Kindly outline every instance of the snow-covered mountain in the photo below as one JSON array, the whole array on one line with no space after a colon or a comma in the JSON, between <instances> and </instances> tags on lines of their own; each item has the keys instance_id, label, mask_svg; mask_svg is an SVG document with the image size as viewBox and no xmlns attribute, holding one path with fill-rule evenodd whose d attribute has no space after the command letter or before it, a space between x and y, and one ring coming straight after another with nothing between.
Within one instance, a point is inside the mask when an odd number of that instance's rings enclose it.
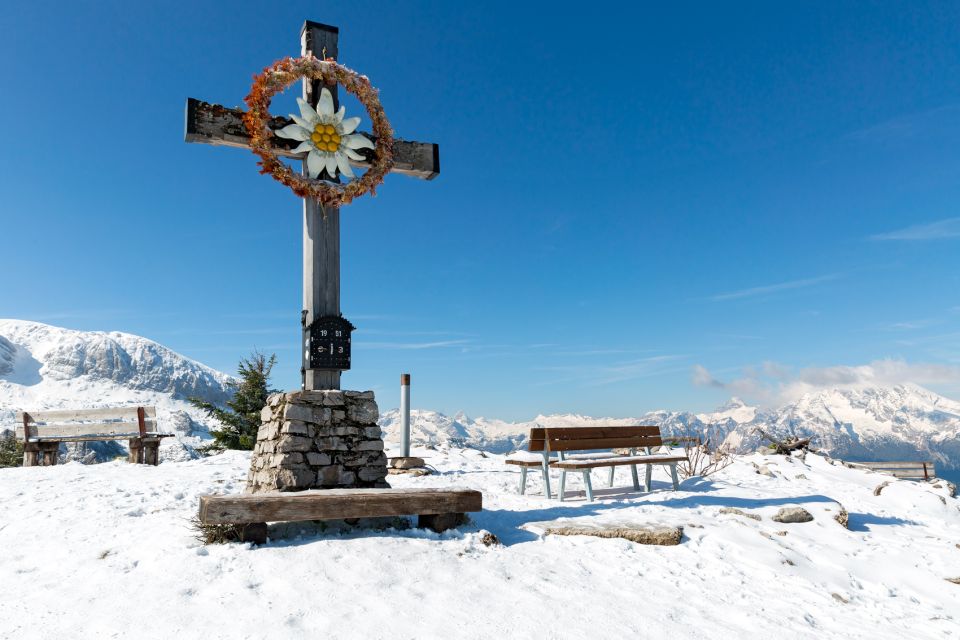
<instances>
[{"instance_id":1,"label":"snow-covered mountain","mask_svg":"<svg viewBox=\"0 0 960 640\"><path fill-rule=\"evenodd\" d=\"M960 469L960 404L912 384L886 388L838 389L815 392L776 410L763 410L736 399L710 413L655 411L628 418L596 418L572 414L540 416L526 422L509 422L459 413L452 417L429 410L412 411L412 439L415 444L467 446L502 454L524 447L529 427L657 424L667 435L697 435L716 444L723 443L742 452L763 445L757 427L776 437L812 436L816 446L835 456L852 460L933 458L943 469ZM166 440L167 458L181 456L206 436L212 421L185 401L190 395L221 403L228 398L230 377L144 338L119 332L81 332L28 321L0 320L0 430L13 427L15 410L151 404L157 406L161 423L180 437ZM380 416L389 446L399 444L400 416L396 409Z\"/></svg>"},{"instance_id":2,"label":"snow-covered mountain","mask_svg":"<svg viewBox=\"0 0 960 640\"><path fill-rule=\"evenodd\" d=\"M753 420L739 424L728 435L726 443L740 449L749 449L761 444L754 428L759 427L775 437L797 436L814 438L814 444L834 456L851 460L932 459L945 468L960 469L960 402L951 400L918 386L907 384L888 388L832 389L810 393L774 412L758 414Z\"/></svg>"},{"instance_id":3,"label":"snow-covered mountain","mask_svg":"<svg viewBox=\"0 0 960 640\"><path fill-rule=\"evenodd\" d=\"M473 447L499 453L515 450L525 445L525 435L531 426L560 427L654 424L671 436L694 435L741 452L754 450L764 444L757 427L774 437L813 437L815 446L836 457L852 460L933 459L942 469L960 469L960 404L915 385L902 385L890 388L828 390L809 394L776 410L764 410L749 406L737 399L711 413L697 415L687 412L656 411L629 418L595 418L578 415L541 415L530 421L513 423L484 418L472 419L461 413L452 418L432 411L413 411L411 418L412 442L425 445L447 444ZM389 445L399 443L400 418L397 410L383 414L381 421Z\"/></svg>"},{"instance_id":4,"label":"snow-covered mountain","mask_svg":"<svg viewBox=\"0 0 960 640\"><path fill-rule=\"evenodd\" d=\"M230 397L229 376L189 359L145 338L118 332L86 332L60 328L40 323L17 320L0 320L0 429L13 428L15 412L22 409L89 408L132 405L153 405L157 407L159 421L164 428L177 434L177 439L165 439L160 454L167 459L188 456L191 447L207 437L212 421L188 403L186 398L194 396L220 403ZM123 452L117 442L78 444L80 457L91 453L101 460Z\"/></svg>"}]
</instances>

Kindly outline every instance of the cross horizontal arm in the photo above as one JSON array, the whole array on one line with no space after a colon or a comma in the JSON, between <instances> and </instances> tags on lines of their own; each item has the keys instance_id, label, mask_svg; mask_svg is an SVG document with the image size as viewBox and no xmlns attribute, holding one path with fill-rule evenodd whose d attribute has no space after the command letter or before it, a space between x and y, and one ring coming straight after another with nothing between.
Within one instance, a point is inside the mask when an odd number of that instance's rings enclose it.
<instances>
[{"instance_id":1,"label":"cross horizontal arm","mask_svg":"<svg viewBox=\"0 0 960 640\"><path fill-rule=\"evenodd\" d=\"M248 148L250 139L242 120L244 110L227 108L188 97L186 109L185 141L191 143L203 143L221 146ZM393 149L394 165L391 172L427 180L435 178L439 173L439 145L395 139ZM293 154L291 150L300 142L276 137L274 144L275 152L279 155L292 158L302 159L305 154ZM292 123L291 119L283 117L273 117L269 122L271 129L276 130ZM355 150L370 160L373 155L373 149L360 149ZM369 167L369 162L351 162L352 166ZM372 134L363 133L372 140L377 140Z\"/></svg>"}]
</instances>

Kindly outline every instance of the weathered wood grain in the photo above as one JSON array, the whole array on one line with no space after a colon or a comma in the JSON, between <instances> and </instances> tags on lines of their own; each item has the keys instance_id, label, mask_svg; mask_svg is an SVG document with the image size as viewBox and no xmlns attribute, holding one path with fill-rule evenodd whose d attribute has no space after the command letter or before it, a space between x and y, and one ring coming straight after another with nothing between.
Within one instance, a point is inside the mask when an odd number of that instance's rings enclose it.
<instances>
[{"instance_id":1,"label":"weathered wood grain","mask_svg":"<svg viewBox=\"0 0 960 640\"><path fill-rule=\"evenodd\" d=\"M138 406L130 407L83 409L55 410L27 411L18 411L16 417L17 423L22 423L24 414L28 416L29 422L49 422L83 420L88 421L119 420L128 419L136 422ZM146 418L156 418L156 407L149 406L143 408Z\"/></svg>"},{"instance_id":2,"label":"weathered wood grain","mask_svg":"<svg viewBox=\"0 0 960 640\"><path fill-rule=\"evenodd\" d=\"M107 422L105 423L80 423L34 424L28 424L28 430L27 439L41 438L54 439L80 438L90 436L102 436L111 439L122 439L131 434L140 435L138 422ZM146 420L147 433L156 433L156 420ZM24 426L18 426L16 430L16 438L24 439Z\"/></svg>"},{"instance_id":3,"label":"weathered wood grain","mask_svg":"<svg viewBox=\"0 0 960 640\"><path fill-rule=\"evenodd\" d=\"M229 108L188 97L186 108L185 142L198 143L249 149L249 136L242 121L243 109ZM405 140L395 138L393 147L394 165L392 173L430 180L439 175L439 145ZM296 141L275 137L274 148L277 154L284 157L303 159L305 154L293 154L291 150L300 144ZM363 168L369 167L373 156L373 149L361 149L357 152L367 158L365 162L351 161L351 165ZM277 116L270 120L271 129L276 130L292 123L292 119ZM369 133L363 134L375 142L376 137Z\"/></svg>"},{"instance_id":4,"label":"weathered wood grain","mask_svg":"<svg viewBox=\"0 0 960 640\"><path fill-rule=\"evenodd\" d=\"M241 524L259 522L298 521L393 516L475 512L482 510L482 495L479 491L462 489L331 489L284 493L221 495L200 496L199 520L206 524Z\"/></svg>"}]
</instances>

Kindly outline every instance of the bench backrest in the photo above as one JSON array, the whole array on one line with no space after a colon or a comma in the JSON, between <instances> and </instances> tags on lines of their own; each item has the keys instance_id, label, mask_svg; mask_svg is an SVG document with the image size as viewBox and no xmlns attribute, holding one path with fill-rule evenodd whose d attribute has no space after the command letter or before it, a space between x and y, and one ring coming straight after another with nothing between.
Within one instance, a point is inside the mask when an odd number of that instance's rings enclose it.
<instances>
[{"instance_id":1,"label":"bench backrest","mask_svg":"<svg viewBox=\"0 0 960 640\"><path fill-rule=\"evenodd\" d=\"M607 426L603 427L531 428L528 444L531 452L557 452L604 449L660 447L663 443L658 426Z\"/></svg>"},{"instance_id":2,"label":"bench backrest","mask_svg":"<svg viewBox=\"0 0 960 640\"><path fill-rule=\"evenodd\" d=\"M32 439L57 440L105 440L141 437L157 433L156 408L151 406L141 407L136 407L18 412L16 436L26 442Z\"/></svg>"},{"instance_id":3,"label":"bench backrest","mask_svg":"<svg viewBox=\"0 0 960 640\"><path fill-rule=\"evenodd\" d=\"M852 464L861 466L877 472L893 475L898 478L909 479L928 479L936 476L936 472L934 463L929 461L907 461L905 462L860 462Z\"/></svg>"}]
</instances>

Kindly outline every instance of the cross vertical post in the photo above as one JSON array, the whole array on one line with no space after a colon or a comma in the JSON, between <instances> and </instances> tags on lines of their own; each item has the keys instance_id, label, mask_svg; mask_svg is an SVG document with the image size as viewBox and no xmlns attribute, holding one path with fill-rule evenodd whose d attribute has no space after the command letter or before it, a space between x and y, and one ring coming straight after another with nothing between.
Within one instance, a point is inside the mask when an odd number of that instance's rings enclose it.
<instances>
[{"instance_id":1,"label":"cross vertical post","mask_svg":"<svg viewBox=\"0 0 960 640\"><path fill-rule=\"evenodd\" d=\"M304 328L308 328L317 317L340 315L340 216L339 207L322 207L315 199L305 198L303 202L303 318ZM320 59L329 58L338 59L338 28L306 20L301 30L301 55L311 54ZM341 372L337 370L315 370L310 368L309 346L305 337L301 345L303 365L302 387L306 390L340 389ZM323 84L317 80L303 79L303 99L316 107ZM333 96L335 109L339 107L337 85L325 85ZM307 163L304 159L304 173Z\"/></svg>"}]
</instances>

